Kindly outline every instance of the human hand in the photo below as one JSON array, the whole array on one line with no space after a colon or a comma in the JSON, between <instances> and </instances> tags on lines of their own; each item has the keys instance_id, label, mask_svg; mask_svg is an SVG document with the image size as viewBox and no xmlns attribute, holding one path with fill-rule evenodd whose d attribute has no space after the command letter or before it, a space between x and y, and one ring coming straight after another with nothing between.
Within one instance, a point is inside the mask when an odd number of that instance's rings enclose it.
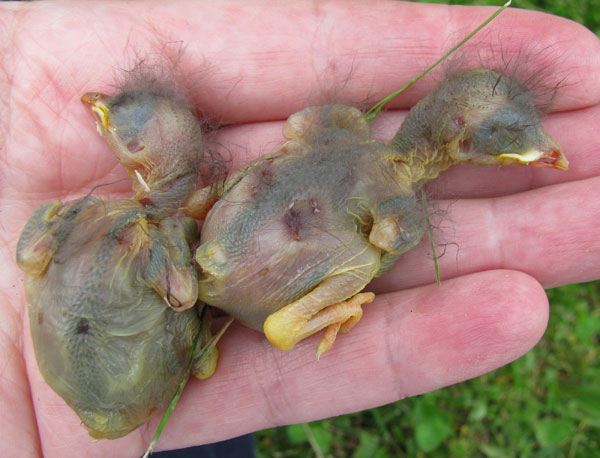
<instances>
[{"instance_id":1,"label":"human hand","mask_svg":"<svg viewBox=\"0 0 600 458\"><path fill-rule=\"evenodd\" d=\"M220 131L217 143L226 146L236 167L282 143L281 126L287 116L307 106L334 101L350 103L378 99L399 87L442 54L450 41L462 37L489 15L491 9L395 3L317 5L239 2L226 4L170 3L77 3L71 4L3 4L0 10L0 28L4 44L0 90L1 169L0 194L3 219L1 334L3 377L0 400L4 414L2 449L19 455L72 456L139 456L150 440L158 419L120 440L93 442L73 412L43 381L37 368L30 341L21 273L14 262L16 241L25 222L37 205L53 199L69 200L85 194L95 185L114 182L127 176L95 130L94 122L78 99L89 90L110 91L111 69L127 67L124 57L132 50L158 52L151 44L182 41L185 51L180 65L203 82L193 93L194 102L216 119L237 125ZM275 349L259 334L237 325L219 343L221 360L215 376L205 381L191 380L159 443L159 448L175 448L219 440L275 425L303 422L384 404L471 378L512 361L530 349L542 335L547 321L547 300L542 288L598 278L600 269L599 205L594 191L599 183L600 160L594 154L600 144L594 132L600 117L600 44L594 35L567 20L510 9L493 22L494 41L502 42L504 53L518 52L523 43L536 42L557 56L552 73L564 79L544 126L562 146L571 165L568 172L524 168L496 169L458 167L447 172L430 188L439 208L449 208L445 229L437 235L459 246L458 254L450 247L440 263L443 285L433 285L433 266L426 241L405 256L370 289L379 294L351 334L341 336L333 349L317 363L313 360L316 340L309 339L287 353ZM434 80L420 83L391 105L396 109L375 122L375 136L387 141L394 135L406 110L431 89ZM100 193L104 197L129 195L125 180ZM533 55L529 65L540 65Z\"/></svg>"}]
</instances>

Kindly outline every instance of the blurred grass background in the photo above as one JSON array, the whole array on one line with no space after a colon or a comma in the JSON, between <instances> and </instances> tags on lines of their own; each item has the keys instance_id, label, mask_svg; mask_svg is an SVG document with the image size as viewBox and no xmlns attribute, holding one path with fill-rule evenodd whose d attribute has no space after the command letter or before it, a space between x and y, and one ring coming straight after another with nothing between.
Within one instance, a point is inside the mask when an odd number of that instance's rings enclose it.
<instances>
[{"instance_id":1,"label":"blurred grass background","mask_svg":"<svg viewBox=\"0 0 600 458\"><path fill-rule=\"evenodd\" d=\"M343 457L363 458L412 457L452 457L457 456L498 458L511 457L600 457L600 281L590 283L570 285L548 291L551 307L550 322L545 336L533 350L515 362L478 378L428 394L407 399L375 409L310 423L270 429L255 434L255 451L258 458ZM600 0L513 0L513 6L545 11L575 20L600 35ZM459 1L437 1L431 3L499 5L502 0Z\"/></svg>"}]
</instances>

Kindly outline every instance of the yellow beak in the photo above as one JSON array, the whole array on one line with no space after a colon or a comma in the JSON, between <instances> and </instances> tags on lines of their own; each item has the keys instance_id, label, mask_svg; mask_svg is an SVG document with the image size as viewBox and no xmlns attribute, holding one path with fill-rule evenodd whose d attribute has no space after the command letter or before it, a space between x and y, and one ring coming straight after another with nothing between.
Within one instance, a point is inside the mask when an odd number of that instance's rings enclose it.
<instances>
[{"instance_id":1,"label":"yellow beak","mask_svg":"<svg viewBox=\"0 0 600 458\"><path fill-rule=\"evenodd\" d=\"M529 165L535 167L543 167L554 168L564 170L568 170L568 161L562 152L561 148L557 143L553 142L553 144L546 150L536 149L532 149L523 153L507 153L498 155L502 159L506 159L518 162L525 165Z\"/></svg>"},{"instance_id":2,"label":"yellow beak","mask_svg":"<svg viewBox=\"0 0 600 458\"><path fill-rule=\"evenodd\" d=\"M82 103L88 105L95 116L97 121L97 128L101 135L103 134L103 130L108 130L110 125L109 122L109 110L107 105L107 101L110 97L100 93L89 92L83 95L81 98Z\"/></svg>"}]
</instances>

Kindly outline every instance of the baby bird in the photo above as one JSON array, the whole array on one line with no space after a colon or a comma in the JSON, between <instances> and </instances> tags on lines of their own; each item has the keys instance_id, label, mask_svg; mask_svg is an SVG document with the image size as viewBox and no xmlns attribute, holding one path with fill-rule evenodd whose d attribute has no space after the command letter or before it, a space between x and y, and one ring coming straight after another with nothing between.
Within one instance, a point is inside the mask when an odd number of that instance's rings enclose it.
<instances>
[{"instance_id":1,"label":"baby bird","mask_svg":"<svg viewBox=\"0 0 600 458\"><path fill-rule=\"evenodd\" d=\"M372 301L374 294L361 292L372 278L385 272L399 256L419 243L426 227L426 217L418 202L415 190L453 164L466 163L489 165L514 164L566 168L567 163L557 143L543 130L529 93L515 81L486 69L455 73L413 108L391 144L386 145L371 138L370 128L362 113L353 108L340 105L308 108L291 116L282 130L288 141L274 152L253 162L228 179L219 200L208 213L195 258L200 268L199 299L229 313L249 327L262 331L276 347L285 350L322 329L328 328L317 349L317 357L330 348L339 330L348 331L362 316L361 305Z\"/></svg>"},{"instance_id":2,"label":"baby bird","mask_svg":"<svg viewBox=\"0 0 600 458\"><path fill-rule=\"evenodd\" d=\"M40 372L51 387L74 409L94 438L118 438L132 431L169 404L186 370L189 359L194 358L193 372L200 377L210 376L216 367L216 349L207 360L201 361L191 354L196 336L201 335L198 349L211 337L208 326L201 323L194 306L197 301L197 275L190 248L198 239L197 223L191 218L171 216L194 188L204 143L199 123L186 105L160 95L138 91L130 91L111 97L96 93L85 94L82 99L96 117L99 130L132 178L135 198L105 201L89 196L70 202L53 201L37 208L22 231L17 248L17 263L26 273L25 285L32 338Z\"/></svg>"},{"instance_id":3,"label":"baby bird","mask_svg":"<svg viewBox=\"0 0 600 458\"><path fill-rule=\"evenodd\" d=\"M562 153L560 145L548 135L542 127L532 95L527 88L512 78L489 69L474 69L454 72L411 110L393 140L392 146L398 152L412 182L418 185L435 178L444 170L454 164L501 165L517 164L562 169L568 169L568 162Z\"/></svg>"}]
</instances>

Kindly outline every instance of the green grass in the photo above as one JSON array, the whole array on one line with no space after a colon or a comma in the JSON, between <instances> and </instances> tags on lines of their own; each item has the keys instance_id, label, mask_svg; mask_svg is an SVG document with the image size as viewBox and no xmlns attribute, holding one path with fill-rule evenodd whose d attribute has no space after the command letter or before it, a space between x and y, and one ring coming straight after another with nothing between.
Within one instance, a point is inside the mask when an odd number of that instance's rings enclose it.
<instances>
[{"instance_id":1,"label":"green grass","mask_svg":"<svg viewBox=\"0 0 600 458\"><path fill-rule=\"evenodd\" d=\"M571 285L547 291L551 306L549 327L543 339L532 351L513 363L490 373L461 384L371 410L310 423L260 431L255 436L257 457L290 458L320 456L332 457L379 458L404 456L417 457L439 457L458 456L500 458L509 457L600 457L600 281L590 283ZM546 11L573 19L600 35L600 0L513 0L513 6ZM456 1L434 1L434 3L500 5L500 0Z\"/></svg>"}]
</instances>

